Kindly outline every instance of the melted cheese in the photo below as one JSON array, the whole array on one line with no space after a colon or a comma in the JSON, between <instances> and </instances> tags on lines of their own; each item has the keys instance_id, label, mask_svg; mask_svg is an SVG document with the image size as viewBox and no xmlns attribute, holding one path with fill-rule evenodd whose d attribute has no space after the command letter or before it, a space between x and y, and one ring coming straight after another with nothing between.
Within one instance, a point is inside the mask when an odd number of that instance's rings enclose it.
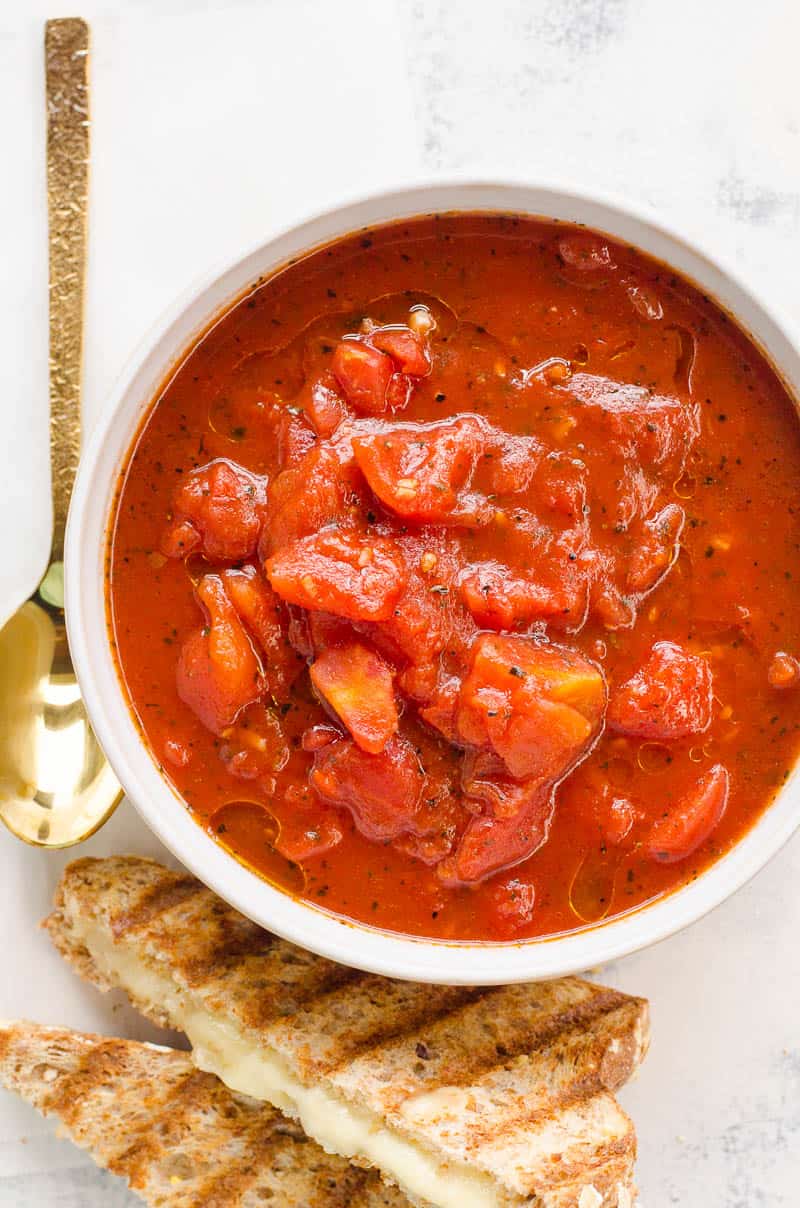
<instances>
[{"instance_id":1,"label":"melted cheese","mask_svg":"<svg viewBox=\"0 0 800 1208\"><path fill-rule=\"evenodd\" d=\"M276 1051L250 1043L231 1025L181 995L167 975L163 976L123 945L114 944L99 927L73 925L73 932L91 955L99 970L141 1003L167 1015L172 1025L185 1033L192 1046L194 1061L199 1068L218 1076L230 1089L269 1103L300 1120L304 1130L328 1152L349 1158L360 1157L379 1168L412 1199L422 1200L438 1208L497 1208L502 1202L491 1176L460 1163L441 1164L436 1157L385 1124L375 1111L348 1103L326 1087L303 1085Z\"/></svg>"}]
</instances>

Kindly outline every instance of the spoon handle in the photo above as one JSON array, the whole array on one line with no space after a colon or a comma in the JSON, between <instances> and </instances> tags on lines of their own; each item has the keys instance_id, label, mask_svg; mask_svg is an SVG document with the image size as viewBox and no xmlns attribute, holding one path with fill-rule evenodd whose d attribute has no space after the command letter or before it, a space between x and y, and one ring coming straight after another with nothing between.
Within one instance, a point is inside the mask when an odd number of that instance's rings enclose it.
<instances>
[{"instance_id":1,"label":"spoon handle","mask_svg":"<svg viewBox=\"0 0 800 1208\"><path fill-rule=\"evenodd\" d=\"M53 516L51 563L62 562L67 510L79 459L81 419L80 415L89 155L89 90L88 83L89 27L81 18L48 20L45 35L45 56L47 112L47 170L49 241L49 352L51 472Z\"/></svg>"}]
</instances>

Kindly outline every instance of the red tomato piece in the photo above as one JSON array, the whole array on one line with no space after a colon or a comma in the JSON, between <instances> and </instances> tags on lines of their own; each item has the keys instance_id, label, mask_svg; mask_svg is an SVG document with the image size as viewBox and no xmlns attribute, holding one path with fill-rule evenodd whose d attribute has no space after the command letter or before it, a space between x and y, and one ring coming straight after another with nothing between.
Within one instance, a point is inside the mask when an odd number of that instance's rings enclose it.
<instances>
[{"instance_id":1,"label":"red tomato piece","mask_svg":"<svg viewBox=\"0 0 800 1208\"><path fill-rule=\"evenodd\" d=\"M796 687L800 682L800 663L794 656L783 651L777 651L773 657L768 670L768 682L771 687L777 689L787 689Z\"/></svg>"},{"instance_id":2,"label":"red tomato piece","mask_svg":"<svg viewBox=\"0 0 800 1208\"><path fill-rule=\"evenodd\" d=\"M325 650L310 667L310 676L315 689L349 731L360 748L373 754L381 753L398 727L398 713L393 684L393 672L386 662L373 651L357 642L346 646Z\"/></svg>"},{"instance_id":3,"label":"red tomato piece","mask_svg":"<svg viewBox=\"0 0 800 1208\"><path fill-rule=\"evenodd\" d=\"M551 452L539 462L535 485L535 497L539 508L546 508L576 524L584 520L585 508L587 497L587 485L588 473L585 465L563 454Z\"/></svg>"},{"instance_id":4,"label":"red tomato piece","mask_svg":"<svg viewBox=\"0 0 800 1208\"><path fill-rule=\"evenodd\" d=\"M627 590L641 596L653 590L669 571L678 555L679 541L685 520L684 509L677 504L669 504L644 522L642 536L630 559L627 575Z\"/></svg>"},{"instance_id":5,"label":"red tomato piece","mask_svg":"<svg viewBox=\"0 0 800 1208\"><path fill-rule=\"evenodd\" d=\"M521 636L480 634L474 644L470 669L462 684L455 718L463 743L491 749L500 757L512 777L546 783L562 777L586 751L600 731L606 700L606 685L599 667L574 650Z\"/></svg>"},{"instance_id":6,"label":"red tomato piece","mask_svg":"<svg viewBox=\"0 0 800 1208\"><path fill-rule=\"evenodd\" d=\"M573 374L564 389L584 406L577 413L581 423L586 423L597 432L598 443L605 437L609 452L600 444L604 454L616 453L635 462L642 467L660 467L666 473L680 474L687 455L700 434L700 412L698 406L671 395L657 395L647 388L617 381L603 376L583 374Z\"/></svg>"},{"instance_id":7,"label":"red tomato piece","mask_svg":"<svg viewBox=\"0 0 800 1208\"><path fill-rule=\"evenodd\" d=\"M332 372L324 371L319 377L308 383L296 401L298 406L305 412L317 434L324 438L329 438L348 414L348 408L339 388L337 381Z\"/></svg>"},{"instance_id":8,"label":"red tomato piece","mask_svg":"<svg viewBox=\"0 0 800 1208\"><path fill-rule=\"evenodd\" d=\"M313 659L330 647L335 646L344 646L358 641L360 636L357 630L353 624L339 616L324 612L311 611L306 614L309 639L309 658Z\"/></svg>"},{"instance_id":9,"label":"red tomato piece","mask_svg":"<svg viewBox=\"0 0 800 1208\"><path fill-rule=\"evenodd\" d=\"M251 781L264 779L281 770L287 763L290 756L288 744L278 717L261 703L257 702L250 705L238 715L235 722L226 732L224 744L220 748L220 756L228 771L237 778Z\"/></svg>"},{"instance_id":10,"label":"red tomato piece","mask_svg":"<svg viewBox=\"0 0 800 1208\"><path fill-rule=\"evenodd\" d=\"M174 518L162 536L160 544L161 551L167 558L175 558L184 557L200 545L201 539L199 531L189 520Z\"/></svg>"},{"instance_id":11,"label":"red tomato piece","mask_svg":"<svg viewBox=\"0 0 800 1208\"><path fill-rule=\"evenodd\" d=\"M262 561L272 552L302 537L312 534L329 525L348 522L359 512L364 480L352 457L352 449L348 441L320 442L306 454L298 466L283 471L270 484L267 513L258 553Z\"/></svg>"},{"instance_id":12,"label":"red tomato piece","mask_svg":"<svg viewBox=\"0 0 800 1208\"><path fill-rule=\"evenodd\" d=\"M400 537L397 544L402 548L407 570L406 585L388 620L369 629L369 638L391 662L399 666L398 683L404 693L421 704L429 705L436 690L439 673L440 656L446 649L448 659L457 661L468 648L476 631L475 623L450 588L461 558L460 547L443 533L425 529L417 535Z\"/></svg>"},{"instance_id":13,"label":"red tomato piece","mask_svg":"<svg viewBox=\"0 0 800 1208\"><path fill-rule=\"evenodd\" d=\"M505 818L514 816L527 806L540 781L535 777L532 782L526 779L514 779L499 756L492 751L468 749L464 755L461 777L461 786L465 795L464 805L473 813L488 813L496 818Z\"/></svg>"},{"instance_id":14,"label":"red tomato piece","mask_svg":"<svg viewBox=\"0 0 800 1208\"><path fill-rule=\"evenodd\" d=\"M391 358L362 340L348 337L337 344L332 361L332 371L348 402L359 414L378 415L386 411L386 392L395 369Z\"/></svg>"},{"instance_id":15,"label":"red tomato piece","mask_svg":"<svg viewBox=\"0 0 800 1208\"><path fill-rule=\"evenodd\" d=\"M328 528L281 549L266 562L266 571L273 588L279 596L291 603L308 609L325 611L355 621L386 621L405 584L406 569L396 543L386 538Z\"/></svg>"},{"instance_id":16,"label":"red tomato piece","mask_svg":"<svg viewBox=\"0 0 800 1208\"><path fill-rule=\"evenodd\" d=\"M409 832L393 840L393 847L409 855L430 867L434 866L454 849L459 832L463 827L463 809L461 800L451 777L447 759L426 745L423 737L420 757L425 763L424 790Z\"/></svg>"},{"instance_id":17,"label":"red tomato piece","mask_svg":"<svg viewBox=\"0 0 800 1208\"><path fill-rule=\"evenodd\" d=\"M485 816L473 818L462 835L454 854L441 861L437 868L437 875L446 886L453 887L478 883L499 870L511 867L532 855L546 841L553 810L553 791L544 785L535 790L532 788L527 802L514 816L502 819Z\"/></svg>"},{"instance_id":18,"label":"red tomato piece","mask_svg":"<svg viewBox=\"0 0 800 1208\"><path fill-rule=\"evenodd\" d=\"M295 792L290 789L286 795L286 802L292 806L290 815L283 814L273 846L285 858L297 864L324 854L339 844L344 836L343 824L336 811L321 804L316 796L306 789Z\"/></svg>"},{"instance_id":19,"label":"red tomato piece","mask_svg":"<svg viewBox=\"0 0 800 1208\"><path fill-rule=\"evenodd\" d=\"M397 682L402 692L412 700L422 705L427 705L431 700L436 690L438 675L438 667L433 663L426 663L424 660L415 664L411 664L398 673Z\"/></svg>"},{"instance_id":20,"label":"red tomato piece","mask_svg":"<svg viewBox=\"0 0 800 1208\"><path fill-rule=\"evenodd\" d=\"M312 753L337 740L342 737L341 731L333 726L318 724L308 728L302 735L301 744L303 750Z\"/></svg>"},{"instance_id":21,"label":"red tomato piece","mask_svg":"<svg viewBox=\"0 0 800 1208\"><path fill-rule=\"evenodd\" d=\"M381 625L380 638L385 640L389 651L395 650L404 658L414 663L420 662L430 664L446 643L449 627L448 601L445 592L438 593L431 590L432 585L413 571L407 571L407 577L403 592L396 602L388 619Z\"/></svg>"},{"instance_id":22,"label":"red tomato piece","mask_svg":"<svg viewBox=\"0 0 800 1208\"><path fill-rule=\"evenodd\" d=\"M532 921L535 906L536 894L534 883L511 877L503 880L492 887L491 900L495 916L494 921L495 929L501 939L511 935Z\"/></svg>"},{"instance_id":23,"label":"red tomato piece","mask_svg":"<svg viewBox=\"0 0 800 1208\"><path fill-rule=\"evenodd\" d=\"M595 838L599 834L603 841L613 846L619 846L629 836L637 819L637 810L629 799L614 792L606 781L580 795L579 803L581 819L589 825Z\"/></svg>"},{"instance_id":24,"label":"red tomato piece","mask_svg":"<svg viewBox=\"0 0 800 1208\"><path fill-rule=\"evenodd\" d=\"M660 641L654 644L644 664L630 679L612 691L607 717L609 727L619 732L638 737L669 740L704 732L710 724L712 713L713 683L711 670L706 660L690 653L674 642Z\"/></svg>"},{"instance_id":25,"label":"red tomato piece","mask_svg":"<svg viewBox=\"0 0 800 1208\"><path fill-rule=\"evenodd\" d=\"M452 851L455 838L455 829L449 825L444 825L434 832L425 834L409 833L397 837L392 843L393 848L402 852L414 858L431 867L435 866Z\"/></svg>"},{"instance_id":26,"label":"red tomato piece","mask_svg":"<svg viewBox=\"0 0 800 1208\"><path fill-rule=\"evenodd\" d=\"M419 716L428 724L436 728L452 743L458 743L459 737L456 722L456 714L461 686L461 679L455 676L449 676L440 681L437 685L428 704L419 710Z\"/></svg>"},{"instance_id":27,"label":"red tomato piece","mask_svg":"<svg viewBox=\"0 0 800 1208\"><path fill-rule=\"evenodd\" d=\"M167 761L174 766L180 768L187 767L191 759L191 744L188 745L175 738L168 738L164 743L164 756Z\"/></svg>"},{"instance_id":28,"label":"red tomato piece","mask_svg":"<svg viewBox=\"0 0 800 1208\"><path fill-rule=\"evenodd\" d=\"M727 803L729 791L729 775L724 765L716 764L696 782L674 807L668 810L653 825L645 841L644 851L651 860L661 863L674 863L687 858L708 838L723 816Z\"/></svg>"},{"instance_id":29,"label":"red tomato piece","mask_svg":"<svg viewBox=\"0 0 800 1208\"><path fill-rule=\"evenodd\" d=\"M176 492L173 501L174 518L162 542L162 550L168 556L179 556L196 547L211 561L240 561L255 554L266 508L267 480L225 459L219 459L188 473ZM191 529L197 538L192 542Z\"/></svg>"},{"instance_id":30,"label":"red tomato piece","mask_svg":"<svg viewBox=\"0 0 800 1208\"><path fill-rule=\"evenodd\" d=\"M486 562L468 569L459 581L459 595L480 627L496 630L511 630L525 628L534 620L552 620L571 615L573 602L565 589L549 587L545 583L514 576L505 566L497 562Z\"/></svg>"},{"instance_id":31,"label":"red tomato piece","mask_svg":"<svg viewBox=\"0 0 800 1208\"><path fill-rule=\"evenodd\" d=\"M465 415L442 423L385 425L379 432L355 438L353 442L354 455L371 488L385 506L399 515L424 523L485 523L496 510L481 497L467 495L467 489L486 440L487 426L478 416Z\"/></svg>"},{"instance_id":32,"label":"red tomato piece","mask_svg":"<svg viewBox=\"0 0 800 1208\"><path fill-rule=\"evenodd\" d=\"M221 578L214 574L203 576L196 589L196 595L208 615L208 625L191 633L181 649L176 674L178 695L208 729L219 735L232 725L240 711L259 697L264 687L261 669L250 640L226 592Z\"/></svg>"},{"instance_id":33,"label":"red tomato piece","mask_svg":"<svg viewBox=\"0 0 800 1208\"><path fill-rule=\"evenodd\" d=\"M533 437L507 433L497 428L492 428L490 437L477 467L476 483L483 491L500 495L516 494L528 489L536 476L544 451L540 442Z\"/></svg>"},{"instance_id":34,"label":"red tomato piece","mask_svg":"<svg viewBox=\"0 0 800 1208\"><path fill-rule=\"evenodd\" d=\"M303 414L282 406L277 429L278 456L282 468L292 468L298 466L306 455L316 444L317 436Z\"/></svg>"},{"instance_id":35,"label":"red tomato piece","mask_svg":"<svg viewBox=\"0 0 800 1208\"><path fill-rule=\"evenodd\" d=\"M394 413L405 409L409 402L413 393L414 381L410 376L398 372L393 375L387 388L385 399L387 412Z\"/></svg>"},{"instance_id":36,"label":"red tomato piece","mask_svg":"<svg viewBox=\"0 0 800 1208\"><path fill-rule=\"evenodd\" d=\"M304 667L304 663L290 645L287 633L288 625L285 607L257 568L251 564L238 569L229 569L220 573L226 592L260 651L266 691L281 700Z\"/></svg>"},{"instance_id":37,"label":"red tomato piece","mask_svg":"<svg viewBox=\"0 0 800 1208\"><path fill-rule=\"evenodd\" d=\"M379 841L392 839L414 828L424 781L424 776L413 748L404 738L395 735L380 754L370 754L362 750L349 738L325 746L315 754L309 784L326 804L350 809L358 829L366 838Z\"/></svg>"},{"instance_id":38,"label":"red tomato piece","mask_svg":"<svg viewBox=\"0 0 800 1208\"><path fill-rule=\"evenodd\" d=\"M430 373L431 367L430 357L425 343L418 334L406 326L388 326L375 329L369 336L370 343L376 348L390 356L401 373L417 377L423 377Z\"/></svg>"},{"instance_id":39,"label":"red tomato piece","mask_svg":"<svg viewBox=\"0 0 800 1208\"><path fill-rule=\"evenodd\" d=\"M606 628L612 631L632 627L635 623L637 616L636 600L630 596L624 597L614 579L618 566L617 559L609 554L593 551L589 592L589 604L592 615L597 617Z\"/></svg>"}]
</instances>

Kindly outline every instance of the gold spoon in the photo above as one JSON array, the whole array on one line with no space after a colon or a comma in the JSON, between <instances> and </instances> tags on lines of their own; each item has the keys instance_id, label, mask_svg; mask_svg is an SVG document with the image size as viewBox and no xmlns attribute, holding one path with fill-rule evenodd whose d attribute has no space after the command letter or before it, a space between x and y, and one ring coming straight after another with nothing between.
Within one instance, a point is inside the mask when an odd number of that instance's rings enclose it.
<instances>
[{"instance_id":1,"label":"gold spoon","mask_svg":"<svg viewBox=\"0 0 800 1208\"><path fill-rule=\"evenodd\" d=\"M89 29L80 18L48 21L45 34L50 302L50 428L53 513L53 536L48 570L33 597L24 603L0 631L0 818L19 839L42 847L62 848L83 841L103 824L121 799L122 791L90 728L67 644L63 606L63 545L68 505L78 463L80 443L80 404L89 145L88 84Z\"/></svg>"}]
</instances>

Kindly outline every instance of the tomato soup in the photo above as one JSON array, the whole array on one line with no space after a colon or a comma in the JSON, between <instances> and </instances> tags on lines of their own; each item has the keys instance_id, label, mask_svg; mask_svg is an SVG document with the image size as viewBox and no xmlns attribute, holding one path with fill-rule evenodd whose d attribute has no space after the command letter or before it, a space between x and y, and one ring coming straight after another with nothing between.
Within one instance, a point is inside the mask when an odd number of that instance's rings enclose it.
<instances>
[{"instance_id":1,"label":"tomato soup","mask_svg":"<svg viewBox=\"0 0 800 1208\"><path fill-rule=\"evenodd\" d=\"M774 371L727 314L680 276L639 252L583 228L507 215L453 214L370 229L324 247L256 283L192 348L149 410L119 488L109 555L108 612L122 678L145 741L200 826L272 883L327 910L392 931L451 940L509 941L567 932L630 910L690 882L735 844L765 809L790 772L800 743L800 631L795 599L798 572L800 444L795 406Z\"/></svg>"}]
</instances>

